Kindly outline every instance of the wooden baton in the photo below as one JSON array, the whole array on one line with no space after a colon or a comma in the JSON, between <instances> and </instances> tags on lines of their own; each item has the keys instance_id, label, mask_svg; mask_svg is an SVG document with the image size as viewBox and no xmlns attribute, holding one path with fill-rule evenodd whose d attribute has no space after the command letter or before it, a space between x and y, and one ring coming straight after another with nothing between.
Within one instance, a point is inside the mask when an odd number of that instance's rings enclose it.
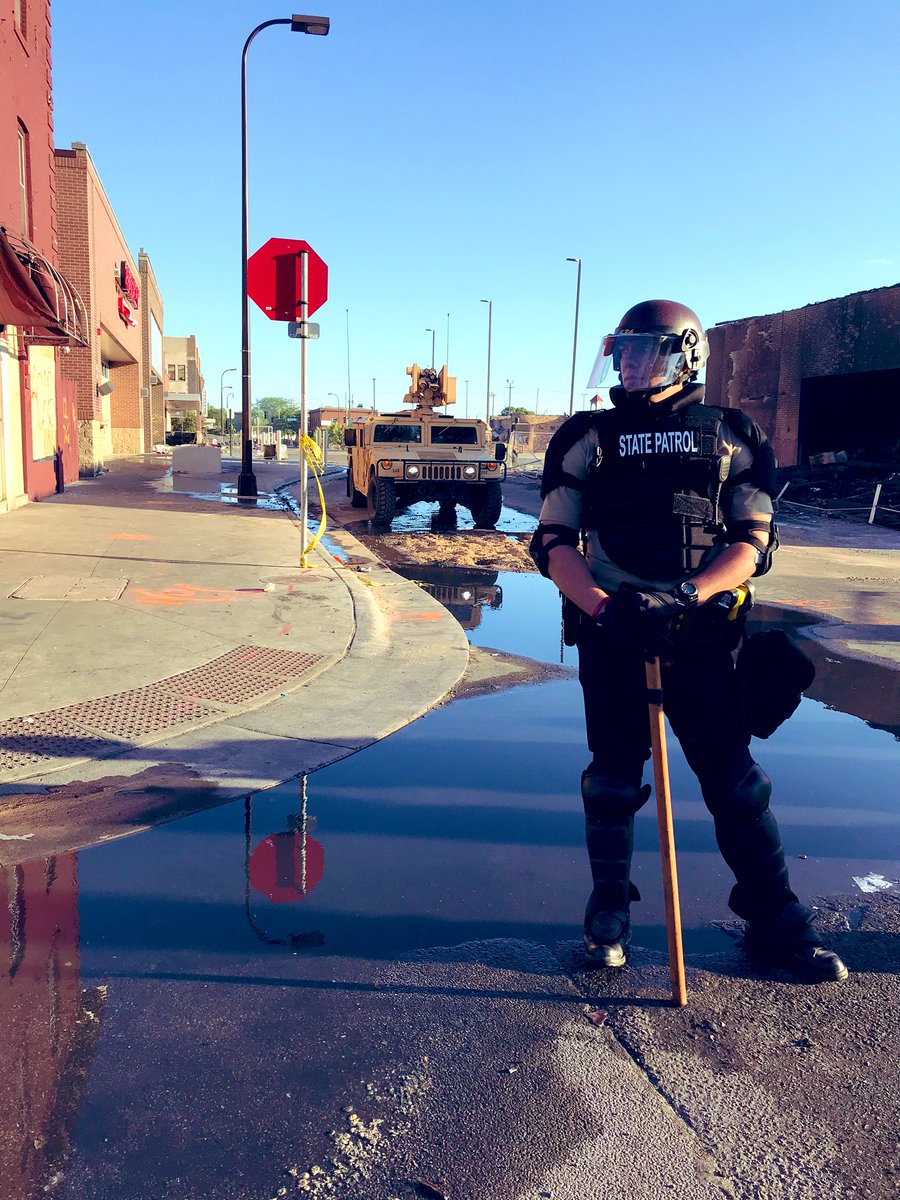
<instances>
[{"instance_id":1,"label":"wooden baton","mask_svg":"<svg viewBox=\"0 0 900 1200\"><path fill-rule=\"evenodd\" d=\"M652 754L662 868L670 976L672 983L672 1000L674 1005L681 1007L687 1004L674 834L663 709L663 699L659 656L655 656L646 663L646 675Z\"/></svg>"}]
</instances>

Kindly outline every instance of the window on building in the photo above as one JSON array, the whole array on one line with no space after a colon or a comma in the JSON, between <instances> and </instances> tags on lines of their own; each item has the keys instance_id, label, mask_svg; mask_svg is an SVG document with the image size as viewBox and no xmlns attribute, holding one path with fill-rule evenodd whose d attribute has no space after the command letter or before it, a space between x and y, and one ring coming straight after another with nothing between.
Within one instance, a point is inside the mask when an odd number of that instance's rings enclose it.
<instances>
[{"instance_id":1,"label":"window on building","mask_svg":"<svg viewBox=\"0 0 900 1200\"><path fill-rule=\"evenodd\" d=\"M20 231L23 237L30 238L31 234L31 213L29 143L28 131L20 120L18 124L18 175L20 199Z\"/></svg>"},{"instance_id":2,"label":"window on building","mask_svg":"<svg viewBox=\"0 0 900 1200\"><path fill-rule=\"evenodd\" d=\"M174 382L176 379L176 368L174 364L167 364L167 377L169 381Z\"/></svg>"},{"instance_id":3,"label":"window on building","mask_svg":"<svg viewBox=\"0 0 900 1200\"><path fill-rule=\"evenodd\" d=\"M177 380L180 382L186 382L186 364L177 364Z\"/></svg>"},{"instance_id":4,"label":"window on building","mask_svg":"<svg viewBox=\"0 0 900 1200\"><path fill-rule=\"evenodd\" d=\"M14 22L16 30L23 36L27 33L27 0L14 0Z\"/></svg>"}]
</instances>

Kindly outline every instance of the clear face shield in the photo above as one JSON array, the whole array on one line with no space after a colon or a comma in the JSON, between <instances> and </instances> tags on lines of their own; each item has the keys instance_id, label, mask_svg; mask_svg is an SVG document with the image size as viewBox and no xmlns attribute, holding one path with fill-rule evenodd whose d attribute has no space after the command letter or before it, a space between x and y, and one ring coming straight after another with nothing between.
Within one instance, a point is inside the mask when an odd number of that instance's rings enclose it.
<instances>
[{"instance_id":1,"label":"clear face shield","mask_svg":"<svg viewBox=\"0 0 900 1200\"><path fill-rule=\"evenodd\" d=\"M689 376L689 368L682 348L683 340L681 336L644 333L621 333L604 337L587 386L596 388L606 377L611 366L618 373L624 390L637 392L668 388Z\"/></svg>"}]
</instances>

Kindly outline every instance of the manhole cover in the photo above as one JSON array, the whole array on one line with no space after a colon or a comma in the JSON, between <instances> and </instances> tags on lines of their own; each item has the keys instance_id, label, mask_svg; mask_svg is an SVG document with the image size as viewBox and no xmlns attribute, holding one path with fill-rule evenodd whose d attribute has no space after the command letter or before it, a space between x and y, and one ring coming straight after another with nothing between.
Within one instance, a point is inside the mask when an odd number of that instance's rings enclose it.
<instances>
[{"instance_id":1,"label":"manhole cover","mask_svg":"<svg viewBox=\"0 0 900 1200\"><path fill-rule=\"evenodd\" d=\"M10 598L26 600L97 601L119 600L130 580L121 578L75 578L68 576L39 576L28 578L21 586L11 593Z\"/></svg>"}]
</instances>

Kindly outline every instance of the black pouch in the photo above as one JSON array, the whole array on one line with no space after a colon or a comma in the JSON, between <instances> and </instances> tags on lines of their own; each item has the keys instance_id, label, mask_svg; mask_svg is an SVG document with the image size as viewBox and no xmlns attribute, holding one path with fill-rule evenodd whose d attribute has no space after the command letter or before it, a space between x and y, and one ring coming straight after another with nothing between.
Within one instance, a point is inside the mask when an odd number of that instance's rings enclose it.
<instances>
[{"instance_id":1,"label":"black pouch","mask_svg":"<svg viewBox=\"0 0 900 1200\"><path fill-rule=\"evenodd\" d=\"M767 738L789 718L799 706L802 694L812 683L815 677L815 667L811 661L782 631L770 630L748 637L742 645L736 664L738 684L747 729L754 737Z\"/></svg>"},{"instance_id":2,"label":"black pouch","mask_svg":"<svg viewBox=\"0 0 900 1200\"><path fill-rule=\"evenodd\" d=\"M580 608L573 602L561 594L562 610L562 627L564 644L571 647L577 645L582 622L587 619Z\"/></svg>"}]
</instances>

